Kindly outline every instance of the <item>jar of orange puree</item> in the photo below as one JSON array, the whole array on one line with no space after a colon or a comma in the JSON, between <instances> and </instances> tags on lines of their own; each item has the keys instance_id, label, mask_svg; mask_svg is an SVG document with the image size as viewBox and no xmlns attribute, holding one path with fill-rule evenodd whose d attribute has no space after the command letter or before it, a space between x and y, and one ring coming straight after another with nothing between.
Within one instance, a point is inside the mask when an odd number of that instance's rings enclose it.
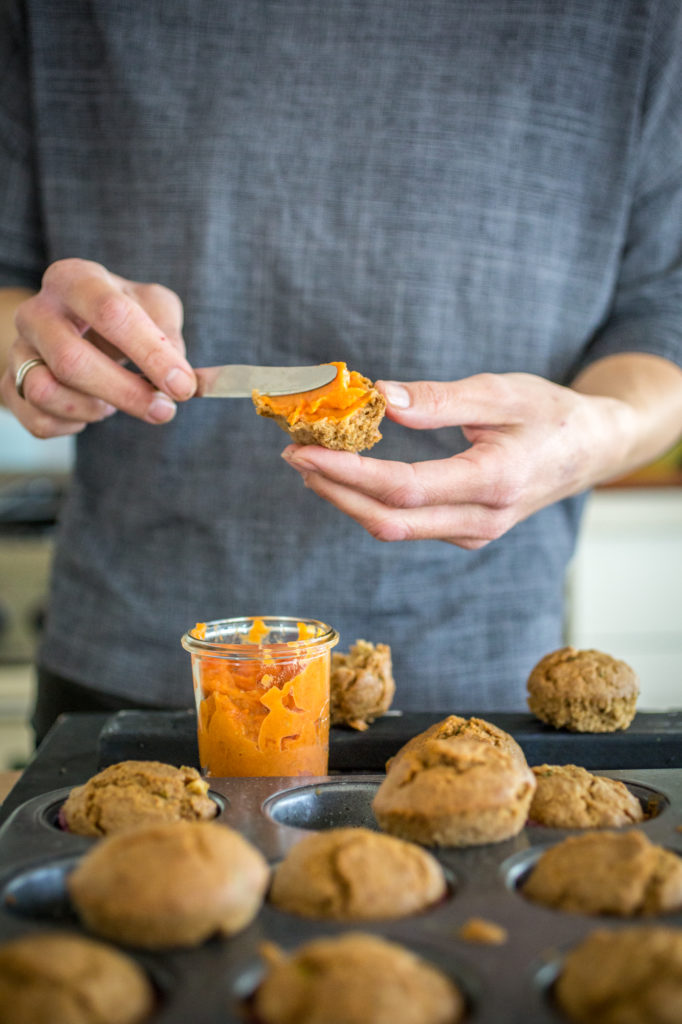
<instances>
[{"instance_id":1,"label":"jar of orange puree","mask_svg":"<svg viewBox=\"0 0 682 1024\"><path fill-rule=\"evenodd\" d=\"M312 619L267 616L237 618L199 623L182 637L182 645L191 655L194 691L197 708L199 754L202 774L215 777L254 776L321 776L327 774L329 739L329 694L331 650L338 642L338 633L328 625Z\"/></svg>"}]
</instances>

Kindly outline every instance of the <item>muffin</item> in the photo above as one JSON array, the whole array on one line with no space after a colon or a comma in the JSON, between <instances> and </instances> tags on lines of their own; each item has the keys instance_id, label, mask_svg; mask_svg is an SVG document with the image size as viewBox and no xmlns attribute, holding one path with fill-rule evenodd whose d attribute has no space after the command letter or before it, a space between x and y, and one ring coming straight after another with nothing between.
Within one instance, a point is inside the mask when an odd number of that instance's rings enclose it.
<instances>
[{"instance_id":1,"label":"muffin","mask_svg":"<svg viewBox=\"0 0 682 1024\"><path fill-rule=\"evenodd\" d=\"M269 867L261 853L236 831L215 823L178 822L141 826L104 838L86 854L66 881L73 906L85 927L93 933L121 944L151 949L196 946L212 936L229 936L245 928L256 915L262 903L269 879Z\"/></svg>"},{"instance_id":2,"label":"muffin","mask_svg":"<svg viewBox=\"0 0 682 1024\"><path fill-rule=\"evenodd\" d=\"M628 927L618 931L595 930L567 955L562 971L554 987L556 1002L569 1019L577 1024L675 1024L682 1020L682 928L649 927Z\"/></svg>"},{"instance_id":3,"label":"muffin","mask_svg":"<svg viewBox=\"0 0 682 1024\"><path fill-rule=\"evenodd\" d=\"M347 827L312 833L297 843L275 869L269 896L270 901L280 909L312 918L344 920L383 919L396 918L415 913L437 902L446 894L447 884L440 864L431 854L414 844L364 828Z\"/></svg>"},{"instance_id":4,"label":"muffin","mask_svg":"<svg viewBox=\"0 0 682 1024\"><path fill-rule=\"evenodd\" d=\"M132 959L120 952L97 941L65 932L51 932L24 936L6 943L0 947L0 1024L139 1024L148 1019L154 1008L155 993L146 975Z\"/></svg>"},{"instance_id":5,"label":"muffin","mask_svg":"<svg viewBox=\"0 0 682 1024\"><path fill-rule=\"evenodd\" d=\"M193 767L177 767L159 762L128 760L107 767L83 784L72 789L60 812L60 824L71 832L87 836L97 837L110 834L143 822L193 820L207 820L216 816L218 806L208 795L208 785Z\"/></svg>"},{"instance_id":6,"label":"muffin","mask_svg":"<svg viewBox=\"0 0 682 1024\"><path fill-rule=\"evenodd\" d=\"M682 858L651 842L641 831L631 830L626 832L606 831L589 832L565 839L542 854L522 888L523 895L534 902L568 912L590 914L606 914L624 917L649 916L674 911L682 908Z\"/></svg>"},{"instance_id":7,"label":"muffin","mask_svg":"<svg viewBox=\"0 0 682 1024\"><path fill-rule=\"evenodd\" d=\"M462 1019L465 1008L464 998L454 983L437 969L402 946L374 935L350 932L338 937L315 939L288 956L269 943L262 949L267 971L254 996L254 1012L260 1024L323 1024L329 1020L332 1006L334 1024L456 1024Z\"/></svg>"},{"instance_id":8,"label":"muffin","mask_svg":"<svg viewBox=\"0 0 682 1024\"><path fill-rule=\"evenodd\" d=\"M486 720L475 717L465 718L455 715L450 715L409 739L385 765L388 772L403 754L410 753L422 746L426 741L448 739L456 737L484 742L504 751L524 766L528 765L522 749L511 735Z\"/></svg>"},{"instance_id":9,"label":"muffin","mask_svg":"<svg viewBox=\"0 0 682 1024\"><path fill-rule=\"evenodd\" d=\"M592 774L583 768L575 765L556 766L544 764L532 768L537 784L529 812L529 818L532 822L551 827L568 829L573 828L621 827L635 824L644 820L644 811L640 802L624 783L617 780Z\"/></svg>"},{"instance_id":10,"label":"muffin","mask_svg":"<svg viewBox=\"0 0 682 1024\"><path fill-rule=\"evenodd\" d=\"M467 846L501 841L517 834L524 826L535 786L535 777L526 764L505 750L488 743L455 735L445 739L428 739L396 758L375 796L372 807L379 826L391 834L426 845Z\"/></svg>"},{"instance_id":11,"label":"muffin","mask_svg":"<svg viewBox=\"0 0 682 1024\"><path fill-rule=\"evenodd\" d=\"M385 412L386 402L384 396L375 388L370 380L355 371L349 371L345 363L336 361L337 375L331 383L310 391L293 395L270 396L254 391L252 397L256 411L259 415L272 418L291 438L295 443L303 445L314 444L328 448L357 452L370 448L382 438L378 428Z\"/></svg>"},{"instance_id":12,"label":"muffin","mask_svg":"<svg viewBox=\"0 0 682 1024\"><path fill-rule=\"evenodd\" d=\"M552 726L575 732L600 733L626 729L634 718L639 688L637 675L626 663L597 650L578 650L569 646L546 655L532 670L527 683L529 708L538 719Z\"/></svg>"},{"instance_id":13,"label":"muffin","mask_svg":"<svg viewBox=\"0 0 682 1024\"><path fill-rule=\"evenodd\" d=\"M389 709L395 693L395 684L392 672L391 651L388 645L380 643L375 645L360 638L350 649L348 653L332 652L330 685L331 725L346 724L358 730L366 730L369 724Z\"/></svg>"}]
</instances>

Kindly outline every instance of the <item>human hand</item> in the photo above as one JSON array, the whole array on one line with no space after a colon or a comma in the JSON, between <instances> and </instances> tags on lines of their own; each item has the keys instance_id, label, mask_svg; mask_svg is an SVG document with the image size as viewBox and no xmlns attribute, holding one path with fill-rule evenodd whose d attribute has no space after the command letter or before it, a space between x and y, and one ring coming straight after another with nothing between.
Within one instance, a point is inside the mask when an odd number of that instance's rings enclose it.
<instances>
[{"instance_id":1,"label":"human hand","mask_svg":"<svg viewBox=\"0 0 682 1024\"><path fill-rule=\"evenodd\" d=\"M387 399L387 416L414 430L460 426L471 447L447 459L415 463L392 462L310 446L287 446L282 457L302 475L307 486L358 522L378 540L440 539L471 550L480 548L538 510L566 496L580 492L610 476L635 428L635 413L627 403L614 398L582 394L526 373L482 374L454 382L376 383Z\"/></svg>"},{"instance_id":2,"label":"human hand","mask_svg":"<svg viewBox=\"0 0 682 1024\"><path fill-rule=\"evenodd\" d=\"M41 290L19 306L15 318L17 336L9 351L8 366L0 381L0 394L5 405L33 435L42 438L78 433L89 423L99 421L119 410L151 423L165 423L175 415L175 401L189 399L197 387L193 371L186 359L182 333L183 309L177 294L158 284L145 284L126 280L94 262L80 259L66 259L53 263L44 274ZM20 397L15 386L16 374L22 364L36 357L45 362L29 370L23 384L24 398ZM141 372L134 372L123 365L128 359Z\"/></svg>"}]
</instances>

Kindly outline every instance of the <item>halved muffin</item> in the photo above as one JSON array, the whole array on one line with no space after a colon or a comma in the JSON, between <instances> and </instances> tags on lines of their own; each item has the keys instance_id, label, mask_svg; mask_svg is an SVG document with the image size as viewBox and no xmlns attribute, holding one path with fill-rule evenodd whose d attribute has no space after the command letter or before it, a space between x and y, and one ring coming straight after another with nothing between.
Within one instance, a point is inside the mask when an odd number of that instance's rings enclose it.
<instances>
[{"instance_id":1,"label":"halved muffin","mask_svg":"<svg viewBox=\"0 0 682 1024\"><path fill-rule=\"evenodd\" d=\"M296 444L307 445L312 444L334 449L356 452L370 448L382 438L378 426L384 416L386 404L384 396L375 388L370 380L355 371L349 371L344 362L334 362L338 373L333 381L322 387L300 394L271 396L254 391L252 397L257 414L274 419Z\"/></svg>"}]
</instances>

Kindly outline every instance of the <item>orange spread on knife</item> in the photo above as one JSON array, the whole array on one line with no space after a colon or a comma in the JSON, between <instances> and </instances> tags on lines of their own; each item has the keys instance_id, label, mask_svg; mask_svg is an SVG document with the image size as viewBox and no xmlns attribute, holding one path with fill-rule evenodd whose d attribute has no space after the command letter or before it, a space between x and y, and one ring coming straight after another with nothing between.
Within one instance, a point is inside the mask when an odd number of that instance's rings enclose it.
<instances>
[{"instance_id":1,"label":"orange spread on knife","mask_svg":"<svg viewBox=\"0 0 682 1024\"><path fill-rule=\"evenodd\" d=\"M304 393L277 396L259 395L260 402L271 410L273 415L285 417L290 426L303 418L310 422L314 422L324 419L341 420L350 416L369 401L372 395L363 376L356 371L349 371L345 362L331 362L337 369L337 375L330 383L321 387Z\"/></svg>"}]
</instances>

